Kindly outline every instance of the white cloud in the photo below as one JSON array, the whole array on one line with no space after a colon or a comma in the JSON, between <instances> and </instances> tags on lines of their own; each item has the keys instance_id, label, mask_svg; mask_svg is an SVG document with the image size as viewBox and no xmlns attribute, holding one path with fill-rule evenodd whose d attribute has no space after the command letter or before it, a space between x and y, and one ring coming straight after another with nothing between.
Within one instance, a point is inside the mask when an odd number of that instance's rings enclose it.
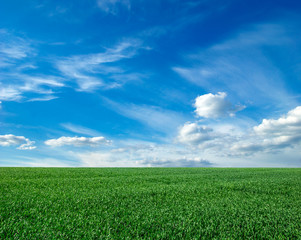
<instances>
[{"instance_id":1,"label":"white cloud","mask_svg":"<svg viewBox=\"0 0 301 240\"><path fill-rule=\"evenodd\" d=\"M263 119L261 124L253 128L254 131L249 134L244 136L239 142L235 143L232 147L233 150L247 154L253 154L261 151L264 152L270 152L282 150L286 148L292 148L300 145L301 139L301 105L290 111L284 116L277 119Z\"/></svg>"},{"instance_id":2,"label":"white cloud","mask_svg":"<svg viewBox=\"0 0 301 240\"><path fill-rule=\"evenodd\" d=\"M301 141L301 106L288 112L288 114L278 119L264 119L261 124L252 128L246 128L242 130L239 126L215 123L204 126L199 125L199 123L185 123L179 130L176 140L179 142L189 146L194 152L196 148L207 152L211 152L217 156L232 156L251 155L263 153L274 152L298 146Z\"/></svg>"},{"instance_id":3,"label":"white cloud","mask_svg":"<svg viewBox=\"0 0 301 240\"><path fill-rule=\"evenodd\" d=\"M100 134L99 132L93 129L88 128L78 125L77 125L70 123L62 123L61 126L67 130L72 132L75 133L82 134L95 137L95 136L99 136Z\"/></svg>"},{"instance_id":4,"label":"white cloud","mask_svg":"<svg viewBox=\"0 0 301 240\"><path fill-rule=\"evenodd\" d=\"M135 141L127 140L124 145L119 142L122 146L122 148L114 148L110 150L94 151L73 153L73 156L79 159L83 167L198 167L211 166L214 164L200 157L200 152L191 152L190 149L186 150L181 147L183 146L165 145L161 145L151 142L139 143Z\"/></svg>"},{"instance_id":5,"label":"white cloud","mask_svg":"<svg viewBox=\"0 0 301 240\"><path fill-rule=\"evenodd\" d=\"M36 98L32 98L27 101L29 102L44 101L48 101L59 98L56 96L50 95L46 95L41 97Z\"/></svg>"},{"instance_id":6,"label":"white cloud","mask_svg":"<svg viewBox=\"0 0 301 240\"><path fill-rule=\"evenodd\" d=\"M10 134L6 134L8 135L0 135L0 146L4 147L8 147L12 146L21 145L16 149L25 150L32 150L36 148L36 147L32 145L36 142L32 141L31 141L23 136L17 136Z\"/></svg>"},{"instance_id":7,"label":"white cloud","mask_svg":"<svg viewBox=\"0 0 301 240\"><path fill-rule=\"evenodd\" d=\"M149 49L142 46L142 42L137 39L127 39L110 48L105 48L103 52L80 55L76 55L68 57L57 58L53 60L56 69L60 71L60 76L55 76L40 74L39 64L36 62L40 60L38 54L32 46L33 42L10 34L5 31L0 31L0 100L7 101L49 101L58 97L56 94L57 90L66 87L74 88L79 91L90 92L100 88L105 89L118 88L130 81L136 81L145 77L145 74L131 72L129 68L124 67L119 61L132 58L136 55L139 49ZM29 68L32 74L25 73ZM13 44L17 46L13 47L6 47Z\"/></svg>"},{"instance_id":8,"label":"white cloud","mask_svg":"<svg viewBox=\"0 0 301 240\"><path fill-rule=\"evenodd\" d=\"M22 98L21 93L22 92L17 89L14 89L16 88L9 86L5 86L4 88L3 84L0 83L1 88L0 89L0 99L6 101L16 101Z\"/></svg>"},{"instance_id":9,"label":"white cloud","mask_svg":"<svg viewBox=\"0 0 301 240\"><path fill-rule=\"evenodd\" d=\"M278 148L297 145L296 144L300 143L301 139L301 105L290 111L284 116L277 119L263 119L262 123L254 128L255 133L262 138L264 138L264 145L271 145Z\"/></svg>"},{"instance_id":10,"label":"white cloud","mask_svg":"<svg viewBox=\"0 0 301 240\"><path fill-rule=\"evenodd\" d=\"M232 124L230 123L214 121L214 122L207 120L207 126L202 126L195 122L194 123L188 122L180 127L176 141L187 145L193 149L197 148L209 152L217 153L215 155L233 156L250 155L261 153L270 153L282 151L289 148L293 148L300 145L301 141L301 105L290 111L285 115L277 119L263 119L262 123L252 128L249 124L244 124L245 120L231 119ZM226 94L221 92L215 95L210 93L197 97L195 102L196 112L199 116L206 118L214 118L231 115L245 107L241 106L234 106L229 102L225 100Z\"/></svg>"},{"instance_id":11,"label":"white cloud","mask_svg":"<svg viewBox=\"0 0 301 240\"><path fill-rule=\"evenodd\" d=\"M185 123L184 126L181 127L179 131L179 134L177 138L179 142L186 144L198 145L213 138L212 132L214 130L206 126L200 126L196 123Z\"/></svg>"},{"instance_id":12,"label":"white cloud","mask_svg":"<svg viewBox=\"0 0 301 240\"><path fill-rule=\"evenodd\" d=\"M111 88L115 86L120 86L118 79L119 77L125 75L127 79L127 76L133 76L128 73L124 69L119 66L112 66L112 64L121 60L131 58L136 55L138 49L142 48L140 40L135 39L128 39L111 48L107 48L105 52L92 54L71 56L57 61L55 63L57 69L60 70L63 75L72 80L74 79L78 86L78 91L84 91L89 92L101 87L106 88Z\"/></svg>"},{"instance_id":13,"label":"white cloud","mask_svg":"<svg viewBox=\"0 0 301 240\"><path fill-rule=\"evenodd\" d=\"M32 46L33 45L33 41L16 36L4 30L0 31L0 100L9 101L48 101L58 97L53 96L55 89L65 87L64 79L60 77L41 74L38 73L39 69L35 63L38 58L36 51ZM23 73L29 69L34 71L30 74ZM30 94L30 97L24 96Z\"/></svg>"},{"instance_id":14,"label":"white cloud","mask_svg":"<svg viewBox=\"0 0 301 240\"><path fill-rule=\"evenodd\" d=\"M299 106L294 109L288 112L286 116L284 116L278 119L263 119L262 123L254 128L255 132L261 135L270 135L277 136L290 135L301 134L300 129L301 131L301 106Z\"/></svg>"},{"instance_id":15,"label":"white cloud","mask_svg":"<svg viewBox=\"0 0 301 240\"><path fill-rule=\"evenodd\" d=\"M293 54L293 56L285 54L285 52L296 52L295 47L300 46L294 39L300 38L288 30L297 28L292 24L286 23L289 25L273 24L261 24L252 26L247 29L241 30L231 38L201 51L193 51L199 53L188 55L188 66L177 66L172 69L188 81L201 87L209 92L217 92L221 90L228 92L235 98L240 99L245 102L249 102L256 106L267 106L267 104L283 109L296 103L289 92L285 77L282 71L286 71L286 69L281 67L284 61L296 65L294 61L298 57ZM275 59L274 53L280 54ZM294 76L297 80L300 76Z\"/></svg>"},{"instance_id":16,"label":"white cloud","mask_svg":"<svg viewBox=\"0 0 301 240\"><path fill-rule=\"evenodd\" d=\"M36 146L31 146L36 142L32 141L28 141L27 143L21 145L16 149L23 150L32 150L36 148Z\"/></svg>"},{"instance_id":17,"label":"white cloud","mask_svg":"<svg viewBox=\"0 0 301 240\"><path fill-rule=\"evenodd\" d=\"M122 103L122 104L106 99L107 105L110 106L110 109L117 112L119 114L132 119L136 120L149 127L157 131L162 132L169 133L174 131L181 123L185 122L185 117L181 114L177 112L170 110L161 108L161 107L149 105L141 105Z\"/></svg>"},{"instance_id":18,"label":"white cloud","mask_svg":"<svg viewBox=\"0 0 301 240\"><path fill-rule=\"evenodd\" d=\"M247 128L243 130L238 126L231 125L230 129L223 129L224 125L209 124L208 126L201 126L197 123L187 123L179 129L177 140L179 142L189 146L194 152L196 148L213 154L216 156L226 156L230 157L241 156L250 156L254 155L259 156L265 153L278 153L290 149L301 147L301 106L299 106L290 111L284 116L277 119L264 119L261 124L249 129Z\"/></svg>"},{"instance_id":19,"label":"white cloud","mask_svg":"<svg viewBox=\"0 0 301 240\"><path fill-rule=\"evenodd\" d=\"M111 143L112 142L108 140L101 136L99 137L94 137L90 138L84 137L66 137L64 136L57 139L52 139L45 141L45 144L54 147L58 147L66 145L69 145L77 147L83 147L88 146L93 147L97 147L97 146Z\"/></svg>"},{"instance_id":20,"label":"white cloud","mask_svg":"<svg viewBox=\"0 0 301 240\"><path fill-rule=\"evenodd\" d=\"M34 49L32 48L31 47L29 42L24 39L23 38L14 36L7 31L6 31L2 29L0 32L0 53L1 61L6 62L8 65L16 60L25 58L30 55L34 54Z\"/></svg>"},{"instance_id":21,"label":"white cloud","mask_svg":"<svg viewBox=\"0 0 301 240\"><path fill-rule=\"evenodd\" d=\"M84 153L75 153L76 157L80 160L81 164L81 166L86 167L133 167L137 166L135 163L124 158L120 158L121 156L115 153L105 152L86 152Z\"/></svg>"},{"instance_id":22,"label":"white cloud","mask_svg":"<svg viewBox=\"0 0 301 240\"><path fill-rule=\"evenodd\" d=\"M122 6L129 10L131 7L130 0L98 0L97 3L99 8L103 11L107 13L115 15L117 14L120 7Z\"/></svg>"},{"instance_id":23,"label":"white cloud","mask_svg":"<svg viewBox=\"0 0 301 240\"><path fill-rule=\"evenodd\" d=\"M230 102L225 99L227 95L227 94L223 92L219 92L215 95L211 93L203 95L197 97L194 105L196 108L195 112L201 117L208 118L216 118L230 116L234 116L235 112L239 111L245 108L245 106L233 106Z\"/></svg>"},{"instance_id":24,"label":"white cloud","mask_svg":"<svg viewBox=\"0 0 301 240\"><path fill-rule=\"evenodd\" d=\"M5 80L5 83L0 83L0 100L11 101L19 101L24 98L24 94L29 93L35 93L39 97L31 97L26 101L48 101L57 98L57 96L55 96L53 91L54 89L64 87L63 79L59 77L49 76L30 76L25 74L13 73L7 73L2 75Z\"/></svg>"}]
</instances>

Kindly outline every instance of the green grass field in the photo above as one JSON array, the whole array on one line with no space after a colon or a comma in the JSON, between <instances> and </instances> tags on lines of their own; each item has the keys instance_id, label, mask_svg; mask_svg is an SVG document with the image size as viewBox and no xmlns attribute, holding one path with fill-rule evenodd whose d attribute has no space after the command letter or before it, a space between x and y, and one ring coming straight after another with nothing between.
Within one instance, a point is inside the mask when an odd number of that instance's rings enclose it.
<instances>
[{"instance_id":1,"label":"green grass field","mask_svg":"<svg viewBox=\"0 0 301 240\"><path fill-rule=\"evenodd\" d=\"M82 168L0 168L0 239L201 239L301 239L301 169L227 169L205 168L147 168L142 169Z\"/></svg>"}]
</instances>

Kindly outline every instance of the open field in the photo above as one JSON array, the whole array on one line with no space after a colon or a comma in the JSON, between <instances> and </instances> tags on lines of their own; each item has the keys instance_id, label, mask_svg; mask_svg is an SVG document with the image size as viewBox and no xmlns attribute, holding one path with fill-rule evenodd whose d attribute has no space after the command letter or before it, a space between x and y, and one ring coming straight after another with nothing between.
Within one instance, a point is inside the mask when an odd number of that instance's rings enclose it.
<instances>
[{"instance_id":1,"label":"open field","mask_svg":"<svg viewBox=\"0 0 301 240\"><path fill-rule=\"evenodd\" d=\"M172 168L122 169L54 168L0 168L0 239L135 239L201 239L280 239L301 239L301 169L224 169L202 168Z\"/></svg>"}]
</instances>

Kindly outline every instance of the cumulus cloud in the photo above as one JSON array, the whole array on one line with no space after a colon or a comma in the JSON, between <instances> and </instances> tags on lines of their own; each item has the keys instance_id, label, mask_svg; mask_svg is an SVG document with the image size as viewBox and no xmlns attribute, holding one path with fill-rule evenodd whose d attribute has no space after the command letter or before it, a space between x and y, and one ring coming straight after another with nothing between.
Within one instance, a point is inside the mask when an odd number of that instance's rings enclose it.
<instances>
[{"instance_id":1,"label":"cumulus cloud","mask_svg":"<svg viewBox=\"0 0 301 240\"><path fill-rule=\"evenodd\" d=\"M0 135L0 146L5 147L7 147L19 145L19 147L17 147L17 149L22 150L31 150L36 148L36 146L33 146L35 142L33 141L31 141L23 136L17 136L10 134L6 134L8 135Z\"/></svg>"},{"instance_id":2,"label":"cumulus cloud","mask_svg":"<svg viewBox=\"0 0 301 240\"><path fill-rule=\"evenodd\" d=\"M290 111L285 115L277 119L263 119L262 123L257 126L253 128L254 131L239 142L238 142L233 145L232 149L238 151L248 154L252 154L259 151L266 151L264 152L274 151L290 147L294 147L301 143L301 105Z\"/></svg>"},{"instance_id":3,"label":"cumulus cloud","mask_svg":"<svg viewBox=\"0 0 301 240\"><path fill-rule=\"evenodd\" d=\"M84 146L96 147L100 145L112 143L108 140L101 136L99 137L94 137L90 138L84 137L67 137L63 136L57 139L52 139L45 141L45 144L49 146L56 147L58 147L66 145L78 147L86 147Z\"/></svg>"},{"instance_id":4,"label":"cumulus cloud","mask_svg":"<svg viewBox=\"0 0 301 240\"><path fill-rule=\"evenodd\" d=\"M299 106L294 109L290 111L284 116L277 119L264 119L260 125L254 127L254 130L257 135L264 138L266 144L271 144L279 147L292 146L300 142L301 140L301 106Z\"/></svg>"},{"instance_id":5,"label":"cumulus cloud","mask_svg":"<svg viewBox=\"0 0 301 240\"><path fill-rule=\"evenodd\" d=\"M190 122L186 123L180 128L178 137L178 141L182 143L187 144L196 145L209 140L213 138L212 133L213 131L214 130L206 126L200 126L196 123L188 123Z\"/></svg>"},{"instance_id":6,"label":"cumulus cloud","mask_svg":"<svg viewBox=\"0 0 301 240\"><path fill-rule=\"evenodd\" d=\"M260 135L265 135L282 136L284 135L289 136L299 134L301 135L301 106L299 106L294 109L290 111L284 116L278 119L263 119L262 123L259 125L254 127L254 131Z\"/></svg>"},{"instance_id":7,"label":"cumulus cloud","mask_svg":"<svg viewBox=\"0 0 301 240\"><path fill-rule=\"evenodd\" d=\"M242 110L246 107L245 106L237 105L238 106L233 106L230 102L225 99L227 95L225 92L219 92L216 94L211 94L213 93L206 94L199 96L195 99L195 103L194 105L196 108L195 112L196 112L198 116L205 118L216 118L230 116L234 116L235 112Z\"/></svg>"},{"instance_id":8,"label":"cumulus cloud","mask_svg":"<svg viewBox=\"0 0 301 240\"><path fill-rule=\"evenodd\" d=\"M232 126L230 131L222 131L222 126L217 125L201 126L197 123L187 123L179 129L179 132L177 138L178 142L185 144L193 148L192 150L196 148L208 152L210 152L217 156L224 156L228 157L241 156L250 156L255 154L268 153L274 153L294 148L301 145L301 105L290 111L285 115L277 119L264 119L262 123L252 128L247 128L242 131L236 129L239 127Z\"/></svg>"}]
</instances>

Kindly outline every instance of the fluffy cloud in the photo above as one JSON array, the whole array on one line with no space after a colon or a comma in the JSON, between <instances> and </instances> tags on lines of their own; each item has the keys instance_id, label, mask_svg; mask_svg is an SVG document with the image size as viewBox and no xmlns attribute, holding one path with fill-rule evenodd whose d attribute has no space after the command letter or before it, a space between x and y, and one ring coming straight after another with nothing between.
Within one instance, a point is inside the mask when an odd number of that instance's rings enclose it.
<instances>
[{"instance_id":1,"label":"fluffy cloud","mask_svg":"<svg viewBox=\"0 0 301 240\"><path fill-rule=\"evenodd\" d=\"M231 131L225 130L225 126L223 125L209 123L209 126L201 126L197 123L186 123L180 128L177 138L178 142L200 149L216 153L216 155L234 156L245 155L252 155L258 153L267 153L274 152L295 147L301 142L301 105L290 111L285 115L277 119L263 119L262 123L252 128L246 128L242 131L238 126L231 125ZM196 111L199 116L208 117L213 117L222 116L226 114L232 114L240 108L240 106L233 108L231 104L225 101L226 93L218 93L217 95L209 94L202 95L196 99Z\"/></svg>"},{"instance_id":2,"label":"fluffy cloud","mask_svg":"<svg viewBox=\"0 0 301 240\"><path fill-rule=\"evenodd\" d=\"M254 130L257 134L262 135L284 136L295 136L296 134L300 134L301 136L301 106L299 106L294 109L288 112L287 115L282 117L278 119L263 119L262 123L254 128Z\"/></svg>"},{"instance_id":3,"label":"fluffy cloud","mask_svg":"<svg viewBox=\"0 0 301 240\"><path fill-rule=\"evenodd\" d=\"M233 116L236 112L241 110L245 108L245 106L239 106L241 105L234 106L228 101L225 99L227 95L225 92L219 92L215 95L211 93L199 96L195 99L195 103L194 105L196 108L195 112L201 117L206 118L216 118L229 116Z\"/></svg>"},{"instance_id":4,"label":"fluffy cloud","mask_svg":"<svg viewBox=\"0 0 301 240\"><path fill-rule=\"evenodd\" d=\"M179 129L178 141L185 144L197 145L205 141L207 141L213 138L212 134L213 130L210 128L206 126L200 126L196 123L187 123Z\"/></svg>"},{"instance_id":5,"label":"fluffy cloud","mask_svg":"<svg viewBox=\"0 0 301 240\"><path fill-rule=\"evenodd\" d=\"M31 150L36 148L36 147L32 145L36 142L32 141L31 141L23 136L17 136L10 134L6 134L8 135L0 135L0 146L4 147L8 147L18 145L20 146L16 148L18 149L23 150Z\"/></svg>"},{"instance_id":6,"label":"fluffy cloud","mask_svg":"<svg viewBox=\"0 0 301 240\"><path fill-rule=\"evenodd\" d=\"M196 123L187 123L180 128L177 140L182 143L187 145L215 153L215 155L233 156L248 155L252 155L260 153L266 153L277 152L298 146L301 142L301 106L299 106L290 111L284 116L277 119L264 119L261 124L250 129L246 129L242 132L234 129L230 131L222 132L219 126L201 126Z\"/></svg>"},{"instance_id":7,"label":"fluffy cloud","mask_svg":"<svg viewBox=\"0 0 301 240\"><path fill-rule=\"evenodd\" d=\"M102 136L98 137L86 138L88 137L66 137L64 136L57 139L52 139L45 141L45 144L54 147L58 147L66 145L70 145L74 146L79 147L89 146L94 147L104 144L108 144L112 141L107 140L103 137Z\"/></svg>"},{"instance_id":8,"label":"fluffy cloud","mask_svg":"<svg viewBox=\"0 0 301 240\"><path fill-rule=\"evenodd\" d=\"M261 124L253 128L255 132L259 136L264 138L264 143L274 145L280 147L293 146L301 141L301 106L299 106L294 109L288 112L286 116L284 116L278 119L264 119Z\"/></svg>"},{"instance_id":9,"label":"fluffy cloud","mask_svg":"<svg viewBox=\"0 0 301 240\"><path fill-rule=\"evenodd\" d=\"M253 128L254 132L250 135L244 138L248 140L243 140L233 145L232 149L235 150L250 154L260 151L268 152L283 149L289 147L294 147L301 142L301 106L299 106L294 109L290 111L284 116L277 119L263 119L261 124Z\"/></svg>"}]
</instances>

